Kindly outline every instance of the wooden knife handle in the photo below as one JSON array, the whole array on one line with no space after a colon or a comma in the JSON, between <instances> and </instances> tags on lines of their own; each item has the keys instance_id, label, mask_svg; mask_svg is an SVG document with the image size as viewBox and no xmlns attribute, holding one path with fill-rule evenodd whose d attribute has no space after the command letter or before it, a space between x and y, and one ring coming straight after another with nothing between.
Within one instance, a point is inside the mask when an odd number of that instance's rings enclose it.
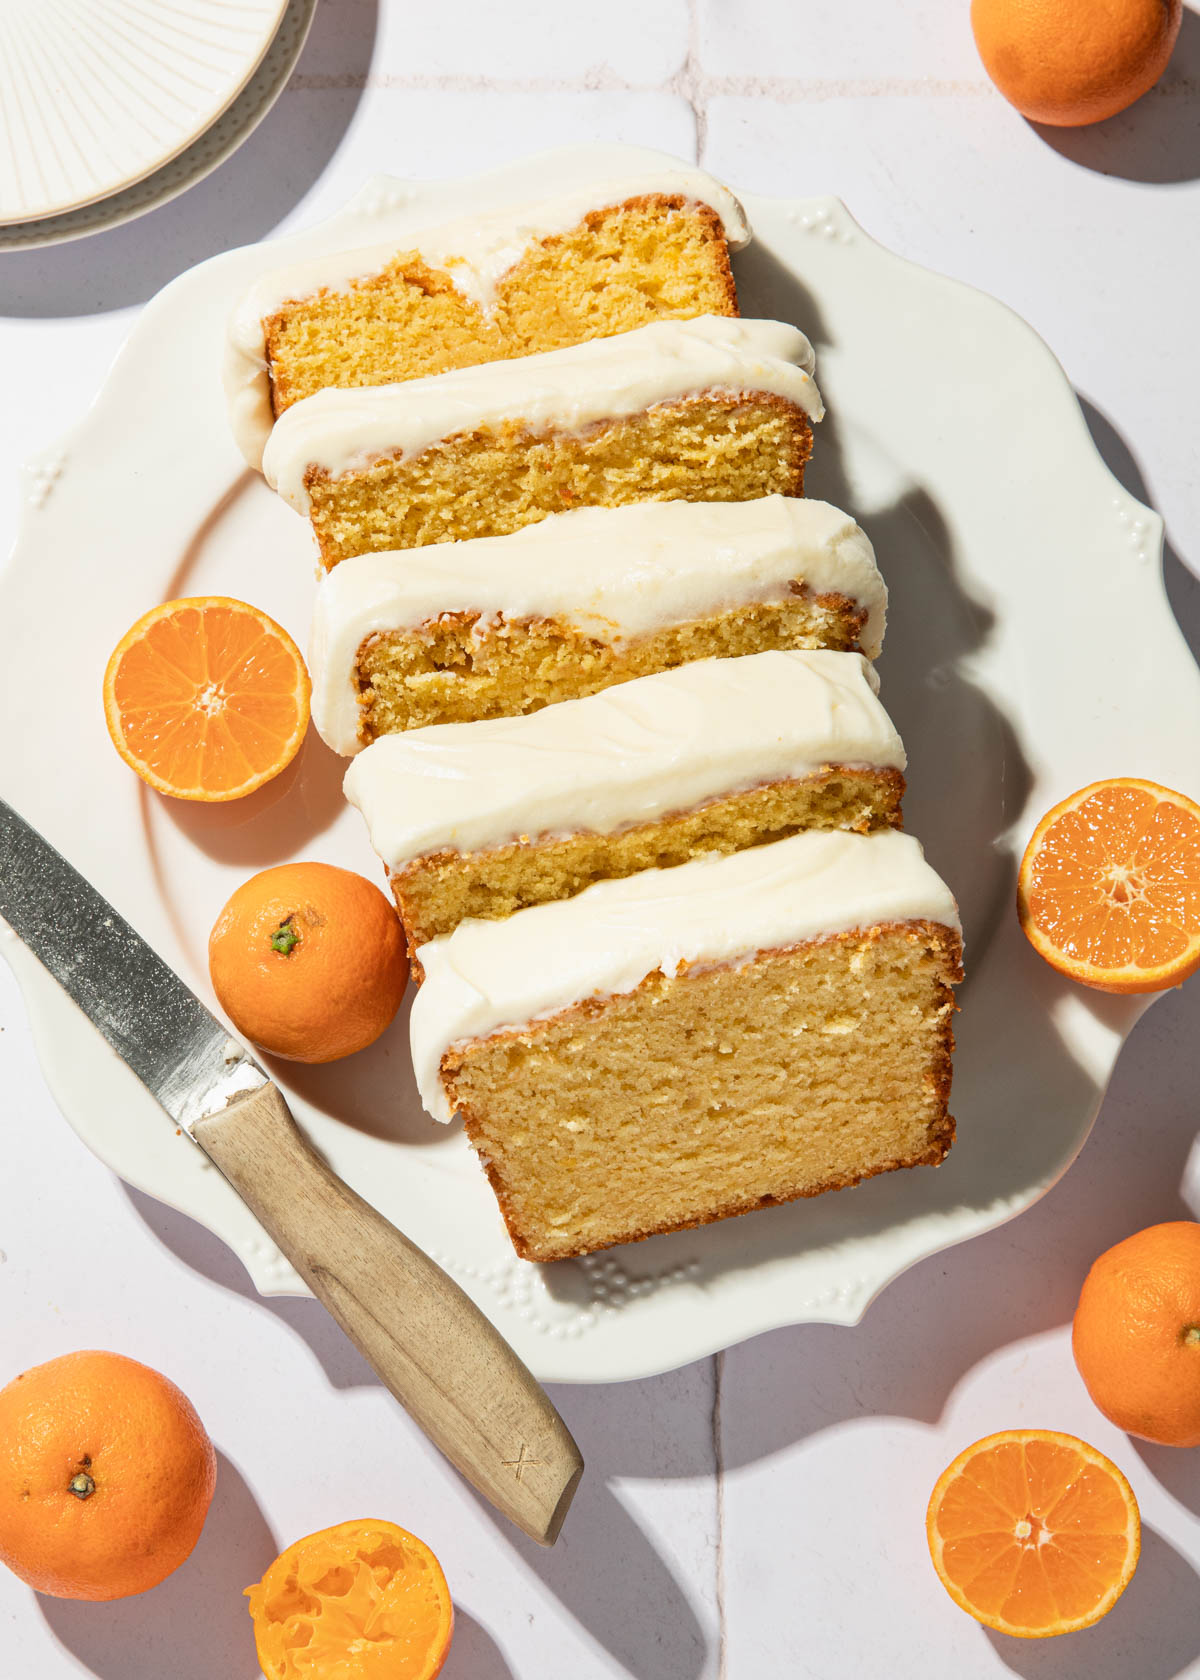
<instances>
[{"instance_id":1,"label":"wooden knife handle","mask_svg":"<svg viewBox=\"0 0 1200 1680\"><path fill-rule=\"evenodd\" d=\"M543 1389L491 1323L456 1282L332 1172L299 1132L279 1090L270 1083L213 1117L194 1123L193 1134L311 1289L416 1422L470 1482L521 1529L544 1546L554 1544L584 1467L578 1448Z\"/></svg>"}]
</instances>

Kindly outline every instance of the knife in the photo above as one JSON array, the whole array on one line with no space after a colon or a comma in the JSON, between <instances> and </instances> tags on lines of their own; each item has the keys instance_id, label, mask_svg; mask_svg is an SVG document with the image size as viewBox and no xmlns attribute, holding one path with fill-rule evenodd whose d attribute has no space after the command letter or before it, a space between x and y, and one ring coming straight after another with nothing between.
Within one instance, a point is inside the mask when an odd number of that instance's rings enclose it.
<instances>
[{"instance_id":1,"label":"knife","mask_svg":"<svg viewBox=\"0 0 1200 1680\"><path fill-rule=\"evenodd\" d=\"M263 1070L110 904L29 824L0 799L0 915L53 975L170 1116L209 1156L401 1405L465 1477L524 1532L547 1547L556 1539L584 1468L579 1449L544 1391L487 1318L445 1272L331 1171L298 1130L281 1093Z\"/></svg>"}]
</instances>

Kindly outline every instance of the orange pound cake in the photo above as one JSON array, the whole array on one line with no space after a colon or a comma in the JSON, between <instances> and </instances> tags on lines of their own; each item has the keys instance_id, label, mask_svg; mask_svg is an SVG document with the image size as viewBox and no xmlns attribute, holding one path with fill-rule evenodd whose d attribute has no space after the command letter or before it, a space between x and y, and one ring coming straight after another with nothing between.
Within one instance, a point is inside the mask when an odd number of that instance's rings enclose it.
<instances>
[{"instance_id":1,"label":"orange pound cake","mask_svg":"<svg viewBox=\"0 0 1200 1680\"><path fill-rule=\"evenodd\" d=\"M887 594L869 539L848 515L821 501L772 496L743 503L650 502L556 514L511 535L351 558L325 576L317 593L310 647L313 722L330 748L349 757L380 735L424 726L519 715L697 659L738 657L772 649L825 648L879 655L885 623Z\"/></svg>"},{"instance_id":2,"label":"orange pound cake","mask_svg":"<svg viewBox=\"0 0 1200 1680\"><path fill-rule=\"evenodd\" d=\"M439 1120L460 1112L501 1206L515 1249L527 1259L550 1261L849 1185L880 1172L941 1161L954 1138L947 1108L951 1076L953 984L961 978L961 936L955 900L909 836L887 829L875 833L807 832L759 848L596 884L577 897L521 911L506 921L469 921L421 950L425 976L410 1015L413 1058L425 1107Z\"/></svg>"},{"instance_id":3,"label":"orange pound cake","mask_svg":"<svg viewBox=\"0 0 1200 1680\"><path fill-rule=\"evenodd\" d=\"M733 853L811 828L865 831L899 825L905 758L902 742L878 699L875 670L859 653L776 652L689 664L519 717L426 728L381 738L355 759L345 778L345 795L363 814L373 846L385 862L412 950L453 931L466 917L499 919L532 905L575 895L596 881L683 864L705 853Z\"/></svg>"},{"instance_id":4,"label":"orange pound cake","mask_svg":"<svg viewBox=\"0 0 1200 1680\"><path fill-rule=\"evenodd\" d=\"M323 565L330 567L354 555L512 532L572 507L654 501L744 501L776 493L799 496L811 443L811 424L824 413L814 380L812 347L798 329L780 322L737 320L707 315L684 321L665 320L622 334L514 360L487 363L401 384L320 391L289 408L275 425L264 452L263 471L270 485L311 521Z\"/></svg>"},{"instance_id":5,"label":"orange pound cake","mask_svg":"<svg viewBox=\"0 0 1200 1680\"><path fill-rule=\"evenodd\" d=\"M519 357L637 328L657 319L739 313L728 253L750 241L744 213L732 194L705 172L664 162L663 166L562 188L537 202L512 205L436 227L416 227L413 209L400 209L389 238L351 247L332 230L330 246L262 276L234 310L227 333L225 377L231 424L248 463L258 467L274 419L292 404L324 388L369 386L416 378L493 360Z\"/></svg>"}]
</instances>

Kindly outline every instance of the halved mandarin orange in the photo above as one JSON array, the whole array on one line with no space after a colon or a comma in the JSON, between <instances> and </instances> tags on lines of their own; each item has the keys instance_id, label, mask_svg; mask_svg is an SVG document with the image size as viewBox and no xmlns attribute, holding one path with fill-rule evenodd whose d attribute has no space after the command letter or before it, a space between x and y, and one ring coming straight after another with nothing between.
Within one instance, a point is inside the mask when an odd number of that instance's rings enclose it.
<instances>
[{"instance_id":1,"label":"halved mandarin orange","mask_svg":"<svg viewBox=\"0 0 1200 1680\"><path fill-rule=\"evenodd\" d=\"M433 1552L420 1539L394 1524L374 1518L343 1523L308 1536L285 1550L256 1585L246 1589L260 1668L273 1680L434 1680L444 1664L453 1633L453 1606L446 1579Z\"/></svg>"},{"instance_id":2,"label":"halved mandarin orange","mask_svg":"<svg viewBox=\"0 0 1200 1680\"><path fill-rule=\"evenodd\" d=\"M103 683L106 724L117 751L140 777L159 792L187 800L217 802L242 798L281 772L300 748L309 719L310 681L301 654L287 632L260 610L232 598L211 596L174 600L151 609L132 626L110 656Z\"/></svg>"},{"instance_id":3,"label":"halved mandarin orange","mask_svg":"<svg viewBox=\"0 0 1200 1680\"><path fill-rule=\"evenodd\" d=\"M1090 987L1121 994L1153 992L1178 985L1200 966L1200 804L1154 782L1132 778L1114 778L1089 785L1056 805L1039 823L1024 854L1019 873L1018 912L1022 928L1038 953L1057 970Z\"/></svg>"},{"instance_id":4,"label":"halved mandarin orange","mask_svg":"<svg viewBox=\"0 0 1200 1680\"><path fill-rule=\"evenodd\" d=\"M1136 1499L1126 1477L1103 1454L1072 1435L1037 1429L1003 1431L973 1443L950 1464L935 1485L927 1510L926 1531L933 1565L947 1592L961 1608L985 1625L1021 1639L1050 1637L1087 1628L1108 1612L1133 1576L1140 1553L1140 1519Z\"/></svg>"}]
</instances>

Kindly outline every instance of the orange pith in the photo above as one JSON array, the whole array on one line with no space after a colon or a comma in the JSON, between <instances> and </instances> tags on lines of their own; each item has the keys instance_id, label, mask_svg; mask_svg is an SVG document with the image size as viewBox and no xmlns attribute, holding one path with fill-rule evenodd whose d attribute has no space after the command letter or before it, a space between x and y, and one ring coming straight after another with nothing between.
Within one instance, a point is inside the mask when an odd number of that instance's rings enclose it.
<instances>
[{"instance_id":1,"label":"orange pith","mask_svg":"<svg viewBox=\"0 0 1200 1680\"><path fill-rule=\"evenodd\" d=\"M106 1351L84 1351L60 1357L23 1373L0 1391L0 1560L38 1592L64 1598L102 1602L141 1593L158 1584L188 1558L200 1534L213 1496L216 1472L215 1452L191 1404L170 1379L136 1361Z\"/></svg>"},{"instance_id":2,"label":"orange pith","mask_svg":"<svg viewBox=\"0 0 1200 1680\"><path fill-rule=\"evenodd\" d=\"M1200 807L1189 798L1152 782L1131 778L1115 778L1089 785L1055 806L1039 823L1024 854L1019 874L1018 911L1023 930L1041 956L1055 968L1083 984L1114 993L1149 993L1178 985L1200 966Z\"/></svg>"},{"instance_id":3,"label":"orange pith","mask_svg":"<svg viewBox=\"0 0 1200 1680\"><path fill-rule=\"evenodd\" d=\"M1123 1474L1101 1453L1071 1435L1035 1429L1000 1432L972 1444L952 1462L936 1483L927 1509L926 1530L933 1565L948 1593L961 1608L986 1625L1018 1638L1050 1637L1090 1626L1108 1612L1133 1575L1140 1551L1140 1519L1134 1494Z\"/></svg>"},{"instance_id":4,"label":"orange pith","mask_svg":"<svg viewBox=\"0 0 1200 1680\"><path fill-rule=\"evenodd\" d=\"M1072 1344L1076 1363L1093 1402L1109 1420L1128 1432L1163 1445L1200 1447L1200 1223L1176 1220L1145 1229L1116 1244L1097 1259L1088 1273L1074 1318Z\"/></svg>"},{"instance_id":5,"label":"orange pith","mask_svg":"<svg viewBox=\"0 0 1200 1680\"><path fill-rule=\"evenodd\" d=\"M241 798L274 777L292 760L303 739L309 716L310 682L302 657L290 636L268 616L240 601L224 597L199 597L168 602L150 610L130 628L110 657L103 684L106 724L119 754L155 790L181 799L216 802Z\"/></svg>"},{"instance_id":6,"label":"orange pith","mask_svg":"<svg viewBox=\"0 0 1200 1680\"><path fill-rule=\"evenodd\" d=\"M435 1680L443 1665L453 1633L453 1607L445 1577L434 1554L422 1541L393 1523L367 1519L340 1524L306 1537L286 1550L247 1593L260 1666L269 1680Z\"/></svg>"}]
</instances>

